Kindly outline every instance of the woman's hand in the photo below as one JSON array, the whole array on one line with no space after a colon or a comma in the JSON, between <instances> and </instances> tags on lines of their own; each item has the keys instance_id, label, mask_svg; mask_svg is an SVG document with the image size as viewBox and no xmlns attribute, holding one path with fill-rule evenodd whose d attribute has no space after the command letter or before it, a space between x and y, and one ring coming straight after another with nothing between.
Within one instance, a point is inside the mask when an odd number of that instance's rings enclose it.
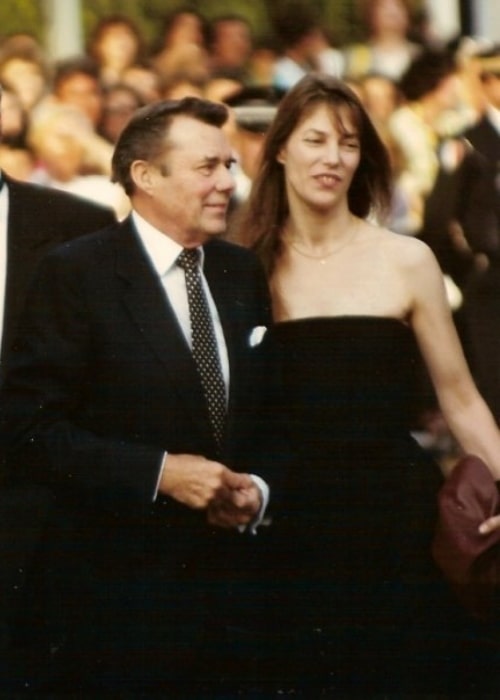
<instances>
[{"instance_id":1,"label":"woman's hand","mask_svg":"<svg viewBox=\"0 0 500 700\"><path fill-rule=\"evenodd\" d=\"M482 523L479 527L479 532L485 535L490 533L500 528L500 515L496 515L489 518Z\"/></svg>"}]
</instances>

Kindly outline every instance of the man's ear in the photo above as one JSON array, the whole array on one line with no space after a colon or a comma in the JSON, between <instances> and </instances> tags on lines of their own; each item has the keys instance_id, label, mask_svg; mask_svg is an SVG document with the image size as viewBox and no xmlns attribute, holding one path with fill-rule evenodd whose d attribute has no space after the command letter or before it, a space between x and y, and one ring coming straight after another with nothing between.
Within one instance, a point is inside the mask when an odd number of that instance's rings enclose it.
<instances>
[{"instance_id":1,"label":"man's ear","mask_svg":"<svg viewBox=\"0 0 500 700\"><path fill-rule=\"evenodd\" d=\"M130 175L136 187L141 190L149 194L152 190L154 179L153 166L145 160L135 160L130 167Z\"/></svg>"}]
</instances>

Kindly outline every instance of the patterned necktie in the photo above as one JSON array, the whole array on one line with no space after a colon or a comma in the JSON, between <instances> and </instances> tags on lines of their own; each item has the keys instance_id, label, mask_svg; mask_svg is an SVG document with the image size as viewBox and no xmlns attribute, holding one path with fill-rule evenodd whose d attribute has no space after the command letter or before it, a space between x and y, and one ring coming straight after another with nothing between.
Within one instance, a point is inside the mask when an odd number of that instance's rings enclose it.
<instances>
[{"instance_id":1,"label":"patterned necktie","mask_svg":"<svg viewBox=\"0 0 500 700\"><path fill-rule=\"evenodd\" d=\"M226 412L226 405L225 386L221 368L213 324L202 283L199 265L199 251L195 249L184 249L177 259L177 264L184 270L186 283L190 317L192 344L192 353L201 381L206 399L213 432L218 446L220 446L225 426Z\"/></svg>"}]
</instances>

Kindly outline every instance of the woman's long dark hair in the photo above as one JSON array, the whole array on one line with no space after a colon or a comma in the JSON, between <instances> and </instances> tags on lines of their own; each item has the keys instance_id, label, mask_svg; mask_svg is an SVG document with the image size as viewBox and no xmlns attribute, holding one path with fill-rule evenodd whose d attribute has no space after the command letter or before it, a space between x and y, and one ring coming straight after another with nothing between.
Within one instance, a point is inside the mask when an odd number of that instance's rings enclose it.
<instances>
[{"instance_id":1,"label":"woman's long dark hair","mask_svg":"<svg viewBox=\"0 0 500 700\"><path fill-rule=\"evenodd\" d=\"M353 91L342 81L327 75L316 73L309 73L287 92L281 101L276 115L268 131L263 149L260 169L254 181L243 219L241 228L244 244L256 248L269 274L281 248L280 233L288 215L288 207L283 166L278 161L278 155L297 126L319 104L329 104L342 129L341 108L347 108L350 116L359 133L361 156L360 163L353 178L348 194L349 209L355 215L364 218L370 213L384 214L390 205L392 182L390 159L387 150L360 101Z\"/></svg>"}]
</instances>

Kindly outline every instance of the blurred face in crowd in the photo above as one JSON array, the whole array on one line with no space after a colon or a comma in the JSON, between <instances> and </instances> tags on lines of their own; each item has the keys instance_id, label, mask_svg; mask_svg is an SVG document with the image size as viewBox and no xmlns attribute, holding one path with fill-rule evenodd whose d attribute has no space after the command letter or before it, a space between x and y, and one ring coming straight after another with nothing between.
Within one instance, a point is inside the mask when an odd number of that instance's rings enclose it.
<instances>
[{"instance_id":1,"label":"blurred face in crowd","mask_svg":"<svg viewBox=\"0 0 500 700\"><path fill-rule=\"evenodd\" d=\"M200 18L195 14L188 12L181 12L175 18L165 38L165 43L170 47L190 43L202 46L204 42L203 30Z\"/></svg>"},{"instance_id":2,"label":"blurred face in crowd","mask_svg":"<svg viewBox=\"0 0 500 700\"><path fill-rule=\"evenodd\" d=\"M61 182L67 182L80 174L85 155L85 149L80 134L89 133L90 125L80 112L70 107L62 107L42 118L32 126L30 140L38 159L40 160L50 177Z\"/></svg>"},{"instance_id":3,"label":"blurred face in crowd","mask_svg":"<svg viewBox=\"0 0 500 700\"><path fill-rule=\"evenodd\" d=\"M136 92L140 94L144 103L149 103L161 98L161 92L160 79L158 74L152 69L148 67L140 65L132 65L124 71L121 78L121 82L132 87Z\"/></svg>"},{"instance_id":4,"label":"blurred face in crowd","mask_svg":"<svg viewBox=\"0 0 500 700\"><path fill-rule=\"evenodd\" d=\"M371 18L370 25L375 33L384 32L393 32L397 34L404 34L408 31L409 21L408 8L402 0L370 0L370 8Z\"/></svg>"},{"instance_id":5,"label":"blurred face in crowd","mask_svg":"<svg viewBox=\"0 0 500 700\"><path fill-rule=\"evenodd\" d=\"M101 62L120 70L134 62L139 50L138 41L136 36L130 27L125 24L118 23L108 26L100 38L96 50L96 54Z\"/></svg>"},{"instance_id":6,"label":"blurred face in crowd","mask_svg":"<svg viewBox=\"0 0 500 700\"><path fill-rule=\"evenodd\" d=\"M35 62L21 57L13 56L3 64L0 78L3 83L12 87L18 95L25 109L29 112L40 99L45 92L46 88L46 79L42 67Z\"/></svg>"},{"instance_id":7,"label":"blurred face in crowd","mask_svg":"<svg viewBox=\"0 0 500 700\"><path fill-rule=\"evenodd\" d=\"M102 95L99 83L95 78L82 72L83 73L76 73L64 79L60 84L57 91L57 96L60 101L74 106L84 113L95 126L99 121L101 116L102 106Z\"/></svg>"},{"instance_id":8,"label":"blurred face in crowd","mask_svg":"<svg viewBox=\"0 0 500 700\"><path fill-rule=\"evenodd\" d=\"M102 118L100 126L100 131L111 143L115 143L119 135L132 115L141 105L140 98L130 89L126 86L115 86L109 90L103 99L103 107Z\"/></svg>"},{"instance_id":9,"label":"blurred face in crowd","mask_svg":"<svg viewBox=\"0 0 500 700\"><path fill-rule=\"evenodd\" d=\"M252 48L252 39L249 27L245 22L238 20L226 20L218 23L216 29L216 33L213 47L213 51L217 64L237 68L245 65L250 56Z\"/></svg>"},{"instance_id":10,"label":"blurred face in crowd","mask_svg":"<svg viewBox=\"0 0 500 700\"><path fill-rule=\"evenodd\" d=\"M373 119L380 123L386 122L398 105L398 94L396 84L390 79L383 76L366 76L362 83L362 91L360 96L365 107Z\"/></svg>"}]
</instances>

